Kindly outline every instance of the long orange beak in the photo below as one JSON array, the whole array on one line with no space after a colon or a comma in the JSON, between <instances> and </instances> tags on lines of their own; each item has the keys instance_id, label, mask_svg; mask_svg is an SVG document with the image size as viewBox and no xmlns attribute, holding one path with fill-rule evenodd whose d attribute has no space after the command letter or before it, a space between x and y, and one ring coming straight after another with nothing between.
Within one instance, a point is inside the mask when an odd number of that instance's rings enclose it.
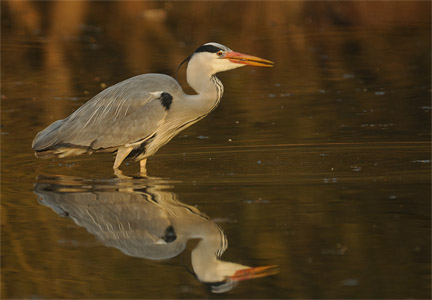
<instances>
[{"instance_id":1,"label":"long orange beak","mask_svg":"<svg viewBox=\"0 0 432 300\"><path fill-rule=\"evenodd\" d=\"M269 266L253 267L236 271L234 275L228 277L232 280L235 281L239 281L252 279L264 277L272 275L279 273L279 266L275 265L271 265Z\"/></svg>"},{"instance_id":2,"label":"long orange beak","mask_svg":"<svg viewBox=\"0 0 432 300\"><path fill-rule=\"evenodd\" d=\"M226 53L224 57L221 58L227 59L232 62L235 63L249 65L254 66L269 67L273 67L274 63L274 62L261 58L241 53L232 51L227 53Z\"/></svg>"}]
</instances>

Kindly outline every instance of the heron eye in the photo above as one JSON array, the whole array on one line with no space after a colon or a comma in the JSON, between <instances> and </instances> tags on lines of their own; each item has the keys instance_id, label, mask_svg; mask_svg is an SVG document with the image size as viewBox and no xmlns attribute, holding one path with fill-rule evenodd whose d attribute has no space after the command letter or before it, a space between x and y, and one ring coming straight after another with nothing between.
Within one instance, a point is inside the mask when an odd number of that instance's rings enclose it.
<instances>
[{"instance_id":1,"label":"heron eye","mask_svg":"<svg viewBox=\"0 0 432 300\"><path fill-rule=\"evenodd\" d=\"M223 55L223 51L221 50L217 52L217 56L222 56Z\"/></svg>"}]
</instances>

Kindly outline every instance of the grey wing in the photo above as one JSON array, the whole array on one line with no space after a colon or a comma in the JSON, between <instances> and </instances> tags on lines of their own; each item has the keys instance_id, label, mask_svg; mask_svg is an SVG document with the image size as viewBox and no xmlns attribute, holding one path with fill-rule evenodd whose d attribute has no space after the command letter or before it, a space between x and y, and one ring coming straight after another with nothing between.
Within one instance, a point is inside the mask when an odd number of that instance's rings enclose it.
<instances>
[{"instance_id":1,"label":"grey wing","mask_svg":"<svg viewBox=\"0 0 432 300\"><path fill-rule=\"evenodd\" d=\"M101 92L67 118L64 123L58 131L57 138L63 143L90 147L94 149L107 148L129 144L145 139L153 134L164 119L167 113L160 99L162 91L150 91L140 86L140 82L126 81L113 86Z\"/></svg>"}]
</instances>

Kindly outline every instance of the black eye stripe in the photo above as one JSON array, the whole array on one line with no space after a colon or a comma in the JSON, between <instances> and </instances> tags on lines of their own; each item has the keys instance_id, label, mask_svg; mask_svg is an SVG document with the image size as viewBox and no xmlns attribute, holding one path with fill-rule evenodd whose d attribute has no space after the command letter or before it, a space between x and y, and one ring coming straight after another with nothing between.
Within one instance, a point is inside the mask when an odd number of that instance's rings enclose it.
<instances>
[{"instance_id":1,"label":"black eye stripe","mask_svg":"<svg viewBox=\"0 0 432 300\"><path fill-rule=\"evenodd\" d=\"M196 49L194 53L203 52L217 53L218 51L222 50L224 50L220 48L212 45L203 45Z\"/></svg>"},{"instance_id":2,"label":"black eye stripe","mask_svg":"<svg viewBox=\"0 0 432 300\"><path fill-rule=\"evenodd\" d=\"M182 62L180 64L177 68L176 73L176 77L177 79L177 74L180 68L184 63L189 62L189 61L195 53L203 52L216 53L220 51L224 51L224 50L218 47L213 45L207 44L208 45L203 45L196 49L194 53L190 56L188 57Z\"/></svg>"}]
</instances>

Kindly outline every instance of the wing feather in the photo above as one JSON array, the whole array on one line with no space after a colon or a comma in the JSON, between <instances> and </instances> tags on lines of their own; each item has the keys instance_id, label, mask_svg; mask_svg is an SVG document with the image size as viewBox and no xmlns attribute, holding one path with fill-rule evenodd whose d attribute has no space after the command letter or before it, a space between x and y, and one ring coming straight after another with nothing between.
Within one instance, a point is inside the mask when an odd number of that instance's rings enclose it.
<instances>
[{"instance_id":1,"label":"wing feather","mask_svg":"<svg viewBox=\"0 0 432 300\"><path fill-rule=\"evenodd\" d=\"M158 96L161 92L152 88L162 88L160 83L151 84L152 77L141 75L119 83L101 92L86 103L64 120L64 124L60 127L57 134L57 138L64 143L89 147L96 149L114 147L132 143L150 136L155 133L158 127L165 117L167 113L161 104Z\"/></svg>"}]
</instances>

